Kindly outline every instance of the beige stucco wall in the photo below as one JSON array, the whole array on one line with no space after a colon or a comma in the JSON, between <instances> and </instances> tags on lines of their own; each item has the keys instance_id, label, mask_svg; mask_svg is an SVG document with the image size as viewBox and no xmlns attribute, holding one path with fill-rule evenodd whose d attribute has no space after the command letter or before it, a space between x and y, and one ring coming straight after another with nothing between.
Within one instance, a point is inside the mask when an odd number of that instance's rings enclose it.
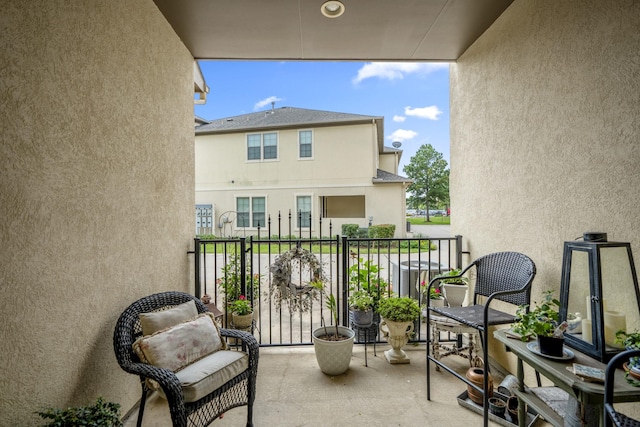
<instances>
[{"instance_id":1,"label":"beige stucco wall","mask_svg":"<svg viewBox=\"0 0 640 427\"><path fill-rule=\"evenodd\" d=\"M397 223L396 236L404 235L404 192L402 184L372 184L372 178L376 175L377 153L377 140L375 136L375 125L371 124L319 127L310 128L313 132L313 158L306 160L298 159L298 129L284 129L278 131L278 159L273 161L246 162L246 133L196 135L196 203L215 205L214 225L218 223L219 215L236 210L235 197L267 197L267 211L272 217L272 234L277 234L276 218L279 211L285 217L290 210L295 214L296 196L312 195L312 218L320 218L319 196L364 195L366 199L365 214L360 218L331 218L332 235L339 234L343 223L353 223L366 227L370 216L374 217L373 224ZM329 221L324 219L323 230L318 230L318 222L314 219L312 233L316 236L329 236ZM234 230L232 234L254 234L255 230ZM288 232L288 220L283 219L284 235ZM229 227L224 234L217 228L213 234L228 235Z\"/></svg>"},{"instance_id":2,"label":"beige stucco wall","mask_svg":"<svg viewBox=\"0 0 640 427\"><path fill-rule=\"evenodd\" d=\"M538 271L533 287L533 300L538 299L544 289L560 289L563 242L575 239L586 231L606 231L610 240L630 241L635 252L635 263L640 266L640 166L640 120L640 2L603 0L551 2L539 0L516 0L487 32L451 68L451 170L452 234L461 234L473 258L493 251L514 250L526 253L535 261ZM630 312L636 300L631 292L625 291L627 298L618 310ZM515 372L515 364L496 348L494 355Z\"/></svg>"},{"instance_id":3,"label":"beige stucco wall","mask_svg":"<svg viewBox=\"0 0 640 427\"><path fill-rule=\"evenodd\" d=\"M151 1L3 1L0 46L0 122L2 127L0 151L0 288L2 292L0 315L0 426L35 425L40 421L33 412L46 406L65 406L91 403L98 395L122 404L123 413L134 405L140 394L137 378L124 372L117 366L112 347L113 326L120 312L138 297L165 289L190 290L189 251L193 235L193 59Z\"/></svg>"}]
</instances>

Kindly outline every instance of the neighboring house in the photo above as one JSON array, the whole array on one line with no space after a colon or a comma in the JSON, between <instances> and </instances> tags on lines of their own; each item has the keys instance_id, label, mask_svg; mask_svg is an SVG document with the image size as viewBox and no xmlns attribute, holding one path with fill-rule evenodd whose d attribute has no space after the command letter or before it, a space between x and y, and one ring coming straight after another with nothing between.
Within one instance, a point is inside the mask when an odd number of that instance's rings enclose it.
<instances>
[{"instance_id":1,"label":"neighboring house","mask_svg":"<svg viewBox=\"0 0 640 427\"><path fill-rule=\"evenodd\" d=\"M405 236L405 188L413 181L397 174L402 150L384 146L383 117L283 107L255 113L214 120L195 127L195 161L197 218L201 227L196 232L210 232L217 235L255 235L259 226L265 230L270 214L273 227L279 213L287 217L290 211L296 217L292 222L292 232L309 231L315 236L328 235L330 220L333 235L340 233L342 224L349 223L365 227L371 224L396 224L396 236ZM318 230L319 218L323 220L322 230ZM209 230L202 224L213 224L213 230ZM302 212L302 219L298 218L296 212Z\"/></svg>"}]
</instances>

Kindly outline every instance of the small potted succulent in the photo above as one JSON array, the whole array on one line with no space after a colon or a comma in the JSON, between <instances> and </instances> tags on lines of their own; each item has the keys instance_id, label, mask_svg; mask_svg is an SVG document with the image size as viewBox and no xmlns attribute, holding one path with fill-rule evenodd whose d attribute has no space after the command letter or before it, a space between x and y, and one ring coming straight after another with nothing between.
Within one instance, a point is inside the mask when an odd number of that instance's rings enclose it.
<instances>
[{"instance_id":1,"label":"small potted succulent","mask_svg":"<svg viewBox=\"0 0 640 427\"><path fill-rule=\"evenodd\" d=\"M555 357L563 357L564 331L566 327L566 321L559 325L559 307L560 303L557 299L553 297L553 291L546 291L544 295L542 303L538 304L532 309L527 305L519 306L516 312L516 316L519 320L513 325L513 331L520 335L525 342L529 336L535 336L537 339L540 353Z\"/></svg>"},{"instance_id":2,"label":"small potted succulent","mask_svg":"<svg viewBox=\"0 0 640 427\"><path fill-rule=\"evenodd\" d=\"M251 327L253 319L253 308L250 301L246 299L245 295L240 295L237 300L233 301L231 304L230 309L232 313L232 323L235 328L240 329L246 329Z\"/></svg>"}]
</instances>

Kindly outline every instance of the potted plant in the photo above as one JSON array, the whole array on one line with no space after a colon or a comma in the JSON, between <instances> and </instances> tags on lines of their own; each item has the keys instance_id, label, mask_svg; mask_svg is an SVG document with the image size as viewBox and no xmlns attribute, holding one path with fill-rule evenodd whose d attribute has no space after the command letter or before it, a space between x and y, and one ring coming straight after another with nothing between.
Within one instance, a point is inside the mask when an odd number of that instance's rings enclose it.
<instances>
[{"instance_id":1,"label":"potted plant","mask_svg":"<svg viewBox=\"0 0 640 427\"><path fill-rule=\"evenodd\" d=\"M354 317L355 311L349 310L350 324L357 329L357 335L358 342L376 342L380 321L380 316L377 311L378 305L380 300L388 291L388 284L380 275L380 267L372 261L358 258L356 263L349 267L348 274L350 288L349 289L352 294L358 293L362 296L366 292L373 300L371 315L372 319L370 323L359 323L363 320L356 321ZM368 327L360 325L369 325ZM355 260L355 256L351 257Z\"/></svg>"},{"instance_id":2,"label":"potted plant","mask_svg":"<svg viewBox=\"0 0 640 427\"><path fill-rule=\"evenodd\" d=\"M527 305L519 306L516 312L516 316L519 320L513 325L513 331L520 335L523 341L526 341L531 335L537 338L540 353L555 357L563 357L564 331L563 325L558 325L559 317L559 307L560 303L557 299L553 297L553 291L546 291L544 295L542 303L538 304L532 309Z\"/></svg>"},{"instance_id":3,"label":"potted plant","mask_svg":"<svg viewBox=\"0 0 640 427\"><path fill-rule=\"evenodd\" d=\"M445 299L448 305L452 307L457 306L462 306L466 297L468 288L468 278L464 276L461 276L461 269L453 269L446 273L440 281L441 287L443 291ZM450 276L457 276L459 277L452 277Z\"/></svg>"},{"instance_id":4,"label":"potted plant","mask_svg":"<svg viewBox=\"0 0 640 427\"><path fill-rule=\"evenodd\" d=\"M414 322L420 317L420 307L415 299L408 297L392 297L381 300L378 309L379 313L382 318L380 329L383 335L392 348L385 352L385 358L391 364L411 363L408 357L402 349L408 342L414 330Z\"/></svg>"},{"instance_id":5,"label":"potted plant","mask_svg":"<svg viewBox=\"0 0 640 427\"><path fill-rule=\"evenodd\" d=\"M250 301L248 301L244 295L240 295L237 300L233 301L231 304L230 309L232 313L232 322L233 326L237 329L246 329L252 327L253 317L253 308Z\"/></svg>"},{"instance_id":6,"label":"potted plant","mask_svg":"<svg viewBox=\"0 0 640 427\"><path fill-rule=\"evenodd\" d=\"M322 372L328 375L340 375L348 370L352 354L355 332L351 329L347 327L338 325L338 320L337 303L333 292L327 292L324 282L320 279L310 284L325 298L325 304L331 315L333 322L333 326L327 326L323 315L322 320L322 326L312 331L313 344L317 362Z\"/></svg>"},{"instance_id":7,"label":"potted plant","mask_svg":"<svg viewBox=\"0 0 640 427\"><path fill-rule=\"evenodd\" d=\"M220 276L216 280L216 284L221 293L225 294L225 300L228 305L237 300L243 292L241 288L241 280L243 273L241 270L241 263L240 254L236 253L230 253L228 262L222 267ZM246 291L249 299L256 299L259 295L259 285L261 278L260 273L251 274L251 268L250 263L246 263L245 271L244 271Z\"/></svg>"},{"instance_id":8,"label":"potted plant","mask_svg":"<svg viewBox=\"0 0 640 427\"><path fill-rule=\"evenodd\" d=\"M369 292L364 289L361 289L354 292L349 296L348 301L352 322L359 327L368 327L372 325L373 321L373 314L374 298Z\"/></svg>"},{"instance_id":9,"label":"potted plant","mask_svg":"<svg viewBox=\"0 0 640 427\"><path fill-rule=\"evenodd\" d=\"M627 350L640 349L640 332L636 330L636 331L628 333L624 330L620 330L616 332L616 343L622 345ZM640 376L640 357L633 357L629 359L628 366L629 370L634 369L633 373L637 376Z\"/></svg>"},{"instance_id":10,"label":"potted plant","mask_svg":"<svg viewBox=\"0 0 640 427\"><path fill-rule=\"evenodd\" d=\"M81 407L73 407L64 409L52 408L48 408L37 413L41 418L51 420L46 426L56 427L61 426L92 426L119 427L123 425L120 416L120 405L112 402L105 402L102 397L98 397L96 401L93 405Z\"/></svg>"}]
</instances>

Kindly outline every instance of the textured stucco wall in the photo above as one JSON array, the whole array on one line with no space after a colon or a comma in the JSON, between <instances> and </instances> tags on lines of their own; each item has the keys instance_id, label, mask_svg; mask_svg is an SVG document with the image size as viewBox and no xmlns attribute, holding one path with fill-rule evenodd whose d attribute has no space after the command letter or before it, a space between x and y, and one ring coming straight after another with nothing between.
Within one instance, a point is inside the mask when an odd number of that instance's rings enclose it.
<instances>
[{"instance_id":1,"label":"textured stucco wall","mask_svg":"<svg viewBox=\"0 0 640 427\"><path fill-rule=\"evenodd\" d=\"M451 167L452 233L463 235L472 258L494 251L515 250L530 255L539 269L534 284L533 300L537 300L545 288L559 290L560 284L563 242L574 239L586 231L606 231L610 240L630 241L635 252L635 263L640 266L640 165L640 2L595 0L551 2L539 0L517 0L475 44L451 68ZM628 292L625 305L617 309L631 312L635 297Z\"/></svg>"},{"instance_id":2,"label":"textured stucco wall","mask_svg":"<svg viewBox=\"0 0 640 427\"><path fill-rule=\"evenodd\" d=\"M129 303L141 296L165 289L189 290L191 278L188 254L194 231L193 88L193 59L151 0L79 1L3 1L0 47L0 122L2 127L0 151L0 288L2 292L0 315L0 426L37 425L35 411L49 405L62 407L89 403L99 396L121 403L125 413L139 397L137 378L122 371L116 364L112 346L113 328L118 315Z\"/></svg>"}]
</instances>

